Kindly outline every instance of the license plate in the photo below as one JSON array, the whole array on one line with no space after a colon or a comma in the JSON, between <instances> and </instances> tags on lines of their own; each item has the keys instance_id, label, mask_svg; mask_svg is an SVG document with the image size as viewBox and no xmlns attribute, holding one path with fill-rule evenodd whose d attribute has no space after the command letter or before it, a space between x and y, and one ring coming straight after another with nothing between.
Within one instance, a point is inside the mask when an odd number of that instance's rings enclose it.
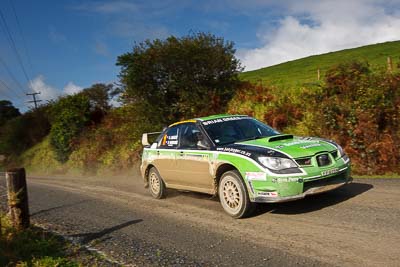
<instances>
[{"instance_id":1,"label":"license plate","mask_svg":"<svg viewBox=\"0 0 400 267\"><path fill-rule=\"evenodd\" d=\"M321 175L324 176L337 173L339 170L338 168L333 168L335 169L332 169L324 171L321 172Z\"/></svg>"}]
</instances>

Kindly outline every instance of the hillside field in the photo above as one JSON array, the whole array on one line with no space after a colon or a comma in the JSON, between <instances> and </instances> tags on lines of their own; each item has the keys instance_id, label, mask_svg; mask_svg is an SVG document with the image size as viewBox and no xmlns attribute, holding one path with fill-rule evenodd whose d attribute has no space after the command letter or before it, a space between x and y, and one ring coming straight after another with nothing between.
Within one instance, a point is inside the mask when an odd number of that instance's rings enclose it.
<instances>
[{"instance_id":1,"label":"hillside field","mask_svg":"<svg viewBox=\"0 0 400 267\"><path fill-rule=\"evenodd\" d=\"M371 45L318 55L308 57L252 71L244 72L240 75L241 79L250 81L256 83L263 83L263 85L272 85L281 88L297 88L308 84L317 82L317 70L320 69L320 79L324 81L324 75L326 71L334 65L356 60L368 62L372 70L387 68L387 57L391 57L394 70L398 70L400 65L400 41L395 41Z\"/></svg>"}]
</instances>

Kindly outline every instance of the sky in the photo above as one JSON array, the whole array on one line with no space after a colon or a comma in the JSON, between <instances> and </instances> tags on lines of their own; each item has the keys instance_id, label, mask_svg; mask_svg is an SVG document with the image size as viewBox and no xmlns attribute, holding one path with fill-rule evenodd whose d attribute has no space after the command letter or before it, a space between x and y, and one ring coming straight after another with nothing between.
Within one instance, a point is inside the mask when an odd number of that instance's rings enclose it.
<instances>
[{"instance_id":1,"label":"sky","mask_svg":"<svg viewBox=\"0 0 400 267\"><path fill-rule=\"evenodd\" d=\"M309 1L235 0L162 0L158 1L114 0L82 1L66 0L0 0L0 99L10 99L22 112L32 107L32 103L26 103L33 98L24 94L28 93L41 92L37 97L44 103L65 94L73 94L96 83L109 83L118 82L119 67L115 65L118 56L131 51L135 43L139 43L147 39L163 39L171 35L181 36L196 32L208 32L234 42L237 56L246 70L253 70L312 55L388 41L400 40L400 0L338 0L334 1L320 0Z\"/></svg>"}]
</instances>

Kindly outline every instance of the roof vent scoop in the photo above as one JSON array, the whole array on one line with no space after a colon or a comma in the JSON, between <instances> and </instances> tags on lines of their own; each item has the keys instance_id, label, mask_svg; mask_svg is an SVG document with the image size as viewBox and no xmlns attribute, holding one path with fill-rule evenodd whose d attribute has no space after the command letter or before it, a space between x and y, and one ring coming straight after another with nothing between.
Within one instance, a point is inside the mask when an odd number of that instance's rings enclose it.
<instances>
[{"instance_id":1,"label":"roof vent scoop","mask_svg":"<svg viewBox=\"0 0 400 267\"><path fill-rule=\"evenodd\" d=\"M281 140L293 139L294 136L293 135L285 134L281 134L283 135L278 135L270 137L268 140L268 142L280 141Z\"/></svg>"}]
</instances>

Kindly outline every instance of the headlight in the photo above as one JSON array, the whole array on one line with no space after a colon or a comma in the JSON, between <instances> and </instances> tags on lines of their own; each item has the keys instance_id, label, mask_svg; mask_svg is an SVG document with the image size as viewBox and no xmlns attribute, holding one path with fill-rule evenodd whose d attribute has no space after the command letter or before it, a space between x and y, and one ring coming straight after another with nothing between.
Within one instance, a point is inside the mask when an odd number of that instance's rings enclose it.
<instances>
[{"instance_id":1,"label":"headlight","mask_svg":"<svg viewBox=\"0 0 400 267\"><path fill-rule=\"evenodd\" d=\"M259 161L266 167L273 170L280 170L292 168L296 168L297 166L293 160L287 158L271 157L258 157Z\"/></svg>"}]
</instances>

